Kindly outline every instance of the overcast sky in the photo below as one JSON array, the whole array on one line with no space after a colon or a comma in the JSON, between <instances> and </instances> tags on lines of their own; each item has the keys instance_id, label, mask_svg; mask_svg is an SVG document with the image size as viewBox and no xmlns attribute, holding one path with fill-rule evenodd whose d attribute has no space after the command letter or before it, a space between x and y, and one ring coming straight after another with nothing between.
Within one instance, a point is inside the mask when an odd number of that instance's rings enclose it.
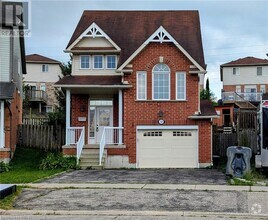
<instances>
[{"instance_id":1,"label":"overcast sky","mask_svg":"<svg viewBox=\"0 0 268 220\"><path fill-rule=\"evenodd\" d=\"M199 10L201 23L202 35L205 58L211 89L219 99L222 86L220 79L220 65L227 62L248 56L252 56L260 58L267 58L266 53L268 53L268 0L257 0L253 1L245 0L240 0L236 1L230 0L221 1L213 0L176 1L154 0L137 0L133 1L123 0L115 0L59 1L52 0L48 1L32 0L31 9L31 29L32 33L31 37L26 38L26 54L38 53L63 62L68 62L69 56L63 52L84 10Z\"/></svg>"}]
</instances>

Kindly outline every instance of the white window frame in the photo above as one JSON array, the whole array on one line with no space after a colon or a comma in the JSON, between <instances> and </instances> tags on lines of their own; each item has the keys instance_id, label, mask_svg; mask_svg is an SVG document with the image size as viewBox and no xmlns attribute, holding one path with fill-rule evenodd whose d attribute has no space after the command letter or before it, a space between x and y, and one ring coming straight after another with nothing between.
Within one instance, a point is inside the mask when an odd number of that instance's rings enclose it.
<instances>
[{"instance_id":1,"label":"white window frame","mask_svg":"<svg viewBox=\"0 0 268 220\"><path fill-rule=\"evenodd\" d=\"M168 98L166 99L158 99L154 98L154 75L157 74L156 71L153 71L155 67L156 66L160 64L161 64L163 63L159 63L157 64L153 67L152 74L152 100L159 101L169 101L170 99L171 93L171 89L170 74L171 74L170 69L168 65L164 64L165 65L168 67L169 71L170 72L164 72L164 70L162 74L168 74L168 78L169 88L168 93L169 91ZM161 74L160 70L159 73Z\"/></svg>"},{"instance_id":2,"label":"white window frame","mask_svg":"<svg viewBox=\"0 0 268 220\"><path fill-rule=\"evenodd\" d=\"M104 55L93 55L93 61L92 59L93 69L104 69ZM102 57L102 68L96 68L95 65L95 57L99 57L98 56Z\"/></svg>"},{"instance_id":3,"label":"white window frame","mask_svg":"<svg viewBox=\"0 0 268 220\"><path fill-rule=\"evenodd\" d=\"M44 91L45 93L46 89L46 84L45 83L41 83L40 86L40 90ZM42 87L43 87L43 88L42 89Z\"/></svg>"},{"instance_id":4,"label":"white window frame","mask_svg":"<svg viewBox=\"0 0 268 220\"><path fill-rule=\"evenodd\" d=\"M90 69L91 67L91 56L89 55L80 55L80 60L79 58L80 64L80 69ZM89 57L89 63L88 61L89 67L87 68L82 67L82 57Z\"/></svg>"},{"instance_id":5,"label":"white window frame","mask_svg":"<svg viewBox=\"0 0 268 220\"><path fill-rule=\"evenodd\" d=\"M182 72L176 72L176 100L181 101L185 101L186 99L186 72L180 71ZM179 74L183 74L184 78L184 98L182 99L178 98L178 76Z\"/></svg>"},{"instance_id":6,"label":"white window frame","mask_svg":"<svg viewBox=\"0 0 268 220\"><path fill-rule=\"evenodd\" d=\"M136 94L137 100L147 100L147 72L145 71L138 71L136 74ZM144 98L139 98L139 91L138 78L139 78L138 76L142 74L146 75L145 76L145 83L144 81L145 85L145 92L144 90L145 94L145 98L143 99Z\"/></svg>"},{"instance_id":7,"label":"white window frame","mask_svg":"<svg viewBox=\"0 0 268 220\"><path fill-rule=\"evenodd\" d=\"M41 67L41 72L47 72L48 72L48 64L42 64ZM43 70L43 65L45 67L44 71Z\"/></svg>"},{"instance_id":8,"label":"white window frame","mask_svg":"<svg viewBox=\"0 0 268 220\"><path fill-rule=\"evenodd\" d=\"M260 85L260 92L263 93L261 94L266 93L266 85Z\"/></svg>"},{"instance_id":9,"label":"white window frame","mask_svg":"<svg viewBox=\"0 0 268 220\"><path fill-rule=\"evenodd\" d=\"M239 76L240 74L240 68L238 67L233 67L232 70L232 74L235 76ZM234 72L234 70L235 70L235 71Z\"/></svg>"},{"instance_id":10,"label":"white window frame","mask_svg":"<svg viewBox=\"0 0 268 220\"><path fill-rule=\"evenodd\" d=\"M117 56L115 55L106 55L105 64L106 62L106 69L116 69L117 65ZM108 68L108 57L115 57L115 67L113 68Z\"/></svg>"},{"instance_id":11,"label":"white window frame","mask_svg":"<svg viewBox=\"0 0 268 220\"><path fill-rule=\"evenodd\" d=\"M263 76L263 68L261 66L257 66L259 67L256 67L257 75L258 76ZM258 74L258 69L262 70L260 72L260 74Z\"/></svg>"}]
</instances>

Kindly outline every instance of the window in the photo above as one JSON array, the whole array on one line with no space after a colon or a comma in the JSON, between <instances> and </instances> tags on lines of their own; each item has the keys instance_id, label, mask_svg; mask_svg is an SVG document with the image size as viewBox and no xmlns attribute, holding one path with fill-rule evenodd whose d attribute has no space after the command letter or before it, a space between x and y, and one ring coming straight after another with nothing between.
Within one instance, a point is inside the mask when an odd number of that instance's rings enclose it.
<instances>
[{"instance_id":1,"label":"window","mask_svg":"<svg viewBox=\"0 0 268 220\"><path fill-rule=\"evenodd\" d=\"M262 76L262 67L257 67L257 76Z\"/></svg>"},{"instance_id":2,"label":"window","mask_svg":"<svg viewBox=\"0 0 268 220\"><path fill-rule=\"evenodd\" d=\"M153 100L169 100L170 98L170 71L169 67L165 64L157 64L153 69Z\"/></svg>"},{"instance_id":3,"label":"window","mask_svg":"<svg viewBox=\"0 0 268 220\"><path fill-rule=\"evenodd\" d=\"M186 73L184 72L177 72L176 75L176 99L179 100L185 100L186 98Z\"/></svg>"},{"instance_id":4,"label":"window","mask_svg":"<svg viewBox=\"0 0 268 220\"><path fill-rule=\"evenodd\" d=\"M173 131L173 136L192 136L192 133L191 132L181 131Z\"/></svg>"},{"instance_id":5,"label":"window","mask_svg":"<svg viewBox=\"0 0 268 220\"><path fill-rule=\"evenodd\" d=\"M43 64L42 67L42 72L48 72L48 64Z\"/></svg>"},{"instance_id":6,"label":"window","mask_svg":"<svg viewBox=\"0 0 268 220\"><path fill-rule=\"evenodd\" d=\"M46 108L46 113L50 113L53 112L54 108L53 110L53 106L48 106L44 107Z\"/></svg>"},{"instance_id":7,"label":"window","mask_svg":"<svg viewBox=\"0 0 268 220\"><path fill-rule=\"evenodd\" d=\"M137 100L146 100L147 98L147 76L146 72L137 72L137 89L136 87L137 93Z\"/></svg>"},{"instance_id":8,"label":"window","mask_svg":"<svg viewBox=\"0 0 268 220\"><path fill-rule=\"evenodd\" d=\"M162 131L148 131L150 132L145 132L144 131L143 136L151 136L149 137L154 136L162 136Z\"/></svg>"},{"instance_id":9,"label":"window","mask_svg":"<svg viewBox=\"0 0 268 220\"><path fill-rule=\"evenodd\" d=\"M90 56L88 55L84 55L80 56L80 68L83 69L89 69L90 67Z\"/></svg>"},{"instance_id":10,"label":"window","mask_svg":"<svg viewBox=\"0 0 268 220\"><path fill-rule=\"evenodd\" d=\"M116 69L116 56L114 55L107 55L106 58L106 68L109 69Z\"/></svg>"},{"instance_id":11,"label":"window","mask_svg":"<svg viewBox=\"0 0 268 220\"><path fill-rule=\"evenodd\" d=\"M233 68L233 75L240 75L240 72L238 67L234 67L236 68Z\"/></svg>"},{"instance_id":12,"label":"window","mask_svg":"<svg viewBox=\"0 0 268 220\"><path fill-rule=\"evenodd\" d=\"M94 69L103 69L103 56L101 55L95 55L94 58L94 67L93 65Z\"/></svg>"},{"instance_id":13,"label":"window","mask_svg":"<svg viewBox=\"0 0 268 220\"><path fill-rule=\"evenodd\" d=\"M40 90L45 91L46 91L46 84L45 83L41 83L40 88Z\"/></svg>"},{"instance_id":14,"label":"window","mask_svg":"<svg viewBox=\"0 0 268 220\"><path fill-rule=\"evenodd\" d=\"M266 86L264 85L260 85L260 92L263 93L261 94L266 93Z\"/></svg>"}]
</instances>

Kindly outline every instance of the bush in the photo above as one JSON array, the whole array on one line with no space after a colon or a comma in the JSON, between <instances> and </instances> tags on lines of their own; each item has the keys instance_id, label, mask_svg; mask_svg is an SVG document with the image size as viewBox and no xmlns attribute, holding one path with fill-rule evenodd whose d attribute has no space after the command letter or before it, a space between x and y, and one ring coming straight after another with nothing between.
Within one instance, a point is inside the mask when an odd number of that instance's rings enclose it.
<instances>
[{"instance_id":1,"label":"bush","mask_svg":"<svg viewBox=\"0 0 268 220\"><path fill-rule=\"evenodd\" d=\"M46 170L65 169L78 169L78 167L76 163L76 157L64 157L62 154L58 153L50 153L42 160L39 168L42 170Z\"/></svg>"},{"instance_id":2,"label":"bush","mask_svg":"<svg viewBox=\"0 0 268 220\"><path fill-rule=\"evenodd\" d=\"M9 164L7 164L2 161L0 163L0 173L4 172L8 172L11 168L10 168Z\"/></svg>"}]
</instances>

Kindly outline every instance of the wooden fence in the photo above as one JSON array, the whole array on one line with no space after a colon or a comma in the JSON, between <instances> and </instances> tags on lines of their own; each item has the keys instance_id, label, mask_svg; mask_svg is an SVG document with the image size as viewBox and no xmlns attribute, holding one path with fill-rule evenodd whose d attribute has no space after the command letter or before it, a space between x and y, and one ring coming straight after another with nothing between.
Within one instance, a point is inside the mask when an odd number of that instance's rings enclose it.
<instances>
[{"instance_id":1,"label":"wooden fence","mask_svg":"<svg viewBox=\"0 0 268 220\"><path fill-rule=\"evenodd\" d=\"M45 124L50 120L47 118L23 118L22 123L22 124L27 125L41 125Z\"/></svg>"},{"instance_id":2,"label":"wooden fence","mask_svg":"<svg viewBox=\"0 0 268 220\"><path fill-rule=\"evenodd\" d=\"M229 146L237 146L237 144L240 146L250 147L252 149L252 153L255 154L257 153L257 132L253 129L245 129L241 131L239 131L236 133L225 133L214 131L213 134L213 155L217 155L222 157L226 157L226 151Z\"/></svg>"},{"instance_id":3,"label":"wooden fence","mask_svg":"<svg viewBox=\"0 0 268 220\"><path fill-rule=\"evenodd\" d=\"M65 142L65 128L64 128L60 126L38 125L31 125L27 124L29 125L19 125L18 128L17 141L17 145L20 146L42 149L48 151L61 151L62 144L63 146Z\"/></svg>"}]
</instances>

